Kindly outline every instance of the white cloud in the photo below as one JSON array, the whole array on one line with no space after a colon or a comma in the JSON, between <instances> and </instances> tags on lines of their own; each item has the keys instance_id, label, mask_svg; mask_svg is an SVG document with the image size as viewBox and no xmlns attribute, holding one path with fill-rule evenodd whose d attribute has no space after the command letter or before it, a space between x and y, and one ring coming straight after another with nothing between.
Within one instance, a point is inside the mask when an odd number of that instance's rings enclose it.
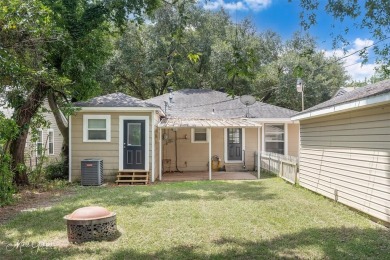
<instances>
[{"instance_id":1,"label":"white cloud","mask_svg":"<svg viewBox=\"0 0 390 260\"><path fill-rule=\"evenodd\" d=\"M350 76L352 80L357 81L363 81L366 79L368 79L375 74L375 68L378 66L374 63L368 63L362 64L362 59L359 55L358 51L375 43L371 40L365 39L356 38L354 42L354 46L345 52L340 49L323 51L326 57L337 57L339 58L349 56L341 60L344 61L344 65L345 69Z\"/></svg>"},{"instance_id":2,"label":"white cloud","mask_svg":"<svg viewBox=\"0 0 390 260\"><path fill-rule=\"evenodd\" d=\"M272 0L245 0L245 2L248 6L251 9L255 11L259 11L266 8L271 5Z\"/></svg>"},{"instance_id":3,"label":"white cloud","mask_svg":"<svg viewBox=\"0 0 390 260\"><path fill-rule=\"evenodd\" d=\"M208 2L203 5L203 8L207 10L216 10L220 8L223 8L230 11L251 10L255 11L259 11L264 9L271 5L272 1L273 0L246 0L235 2L228 2L225 0L215 0Z\"/></svg>"}]
</instances>

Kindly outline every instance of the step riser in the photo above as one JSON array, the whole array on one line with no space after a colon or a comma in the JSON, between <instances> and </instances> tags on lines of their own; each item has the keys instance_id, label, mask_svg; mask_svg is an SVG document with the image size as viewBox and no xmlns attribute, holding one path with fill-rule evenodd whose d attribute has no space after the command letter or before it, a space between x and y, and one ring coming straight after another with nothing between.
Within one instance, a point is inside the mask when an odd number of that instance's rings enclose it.
<instances>
[{"instance_id":1,"label":"step riser","mask_svg":"<svg viewBox=\"0 0 390 260\"><path fill-rule=\"evenodd\" d=\"M123 184L134 185L147 185L149 181L149 173L148 171L140 170L127 170L125 171L119 171L117 176L117 180L116 181L117 185Z\"/></svg>"}]
</instances>

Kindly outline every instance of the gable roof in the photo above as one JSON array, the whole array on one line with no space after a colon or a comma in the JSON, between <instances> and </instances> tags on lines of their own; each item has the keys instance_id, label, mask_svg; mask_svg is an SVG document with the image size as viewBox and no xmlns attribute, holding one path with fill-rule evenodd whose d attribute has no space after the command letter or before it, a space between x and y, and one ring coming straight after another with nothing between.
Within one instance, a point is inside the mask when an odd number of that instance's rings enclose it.
<instances>
[{"instance_id":1,"label":"gable roof","mask_svg":"<svg viewBox=\"0 0 390 260\"><path fill-rule=\"evenodd\" d=\"M390 84L390 80L386 80L358 88L354 90L335 97L329 100L307 109L293 117L293 120L311 117L315 115L317 116L320 114L328 114L335 111L345 110L349 103L354 109L358 106L371 105L376 104L380 102L384 102L390 101ZM359 101L367 100L368 99L372 100L369 102L363 102L360 104L351 104ZM380 99L376 100L375 97L386 96L384 100ZM339 109L334 107L339 106ZM343 109L342 105L345 105ZM326 112L325 109L329 109Z\"/></svg>"},{"instance_id":2,"label":"gable roof","mask_svg":"<svg viewBox=\"0 0 390 260\"><path fill-rule=\"evenodd\" d=\"M343 95L356 89L355 87L341 87L341 88L337 90L337 91L333 96L332 98L335 98Z\"/></svg>"},{"instance_id":3,"label":"gable roof","mask_svg":"<svg viewBox=\"0 0 390 260\"><path fill-rule=\"evenodd\" d=\"M247 111L247 107L241 103L239 97L232 98L225 93L217 91L204 89L183 89L152 98L145 101L160 106L169 118L180 118L203 119L241 118L246 117ZM249 107L249 118L276 118L281 119L290 118L298 112L291 110L276 106L263 103L258 101ZM172 104L169 100L170 94L172 97Z\"/></svg>"},{"instance_id":4,"label":"gable roof","mask_svg":"<svg viewBox=\"0 0 390 260\"><path fill-rule=\"evenodd\" d=\"M133 97L127 95L122 93L113 93L111 94L110 94L93 98L86 101L75 102L74 105L77 107L133 107L154 108L159 108L159 106L157 105L146 102L143 100Z\"/></svg>"}]
</instances>

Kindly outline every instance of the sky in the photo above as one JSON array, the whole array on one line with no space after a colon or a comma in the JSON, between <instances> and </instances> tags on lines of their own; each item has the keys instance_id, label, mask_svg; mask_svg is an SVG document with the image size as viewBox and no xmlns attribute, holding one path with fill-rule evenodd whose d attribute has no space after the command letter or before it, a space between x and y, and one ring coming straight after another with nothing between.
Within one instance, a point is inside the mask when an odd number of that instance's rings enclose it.
<instances>
[{"instance_id":1,"label":"sky","mask_svg":"<svg viewBox=\"0 0 390 260\"><path fill-rule=\"evenodd\" d=\"M218 10L222 8L228 12L234 22L238 22L244 18L250 18L253 22L259 32L270 30L277 32L285 40L289 40L296 31L303 31L300 25L300 20L299 15L302 10L299 4L300 0L293 0L290 2L286 0L209 0L202 3L203 8L209 10ZM326 56L330 56L343 57L374 43L370 36L369 32L359 29L354 26L353 21L347 20L340 22L333 21L332 17L322 11L320 7L317 13L317 24L312 27L308 32L310 35L314 36L317 41L319 50L324 52ZM362 81L366 78L370 78L375 72L374 56L373 52L369 50L368 56L369 62L363 65L361 63L362 60L357 53L343 59L345 69L354 81ZM346 54L339 46L334 49L331 34L336 34L341 33L347 38L350 43L346 48ZM347 35L343 32L346 26L350 29Z\"/></svg>"}]
</instances>

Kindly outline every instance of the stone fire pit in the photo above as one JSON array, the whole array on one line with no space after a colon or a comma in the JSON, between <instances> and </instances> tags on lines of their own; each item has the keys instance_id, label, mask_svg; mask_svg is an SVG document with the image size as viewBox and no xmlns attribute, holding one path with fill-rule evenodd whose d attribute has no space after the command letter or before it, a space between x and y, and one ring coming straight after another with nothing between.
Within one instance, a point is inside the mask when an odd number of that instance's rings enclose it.
<instances>
[{"instance_id":1,"label":"stone fire pit","mask_svg":"<svg viewBox=\"0 0 390 260\"><path fill-rule=\"evenodd\" d=\"M117 233L116 220L116 213L111 212L106 209L102 207L93 206L76 209L72 214L64 216L65 221L67 219L67 225L68 241L74 243L80 243L89 241L100 240L109 240L114 239Z\"/></svg>"}]
</instances>

